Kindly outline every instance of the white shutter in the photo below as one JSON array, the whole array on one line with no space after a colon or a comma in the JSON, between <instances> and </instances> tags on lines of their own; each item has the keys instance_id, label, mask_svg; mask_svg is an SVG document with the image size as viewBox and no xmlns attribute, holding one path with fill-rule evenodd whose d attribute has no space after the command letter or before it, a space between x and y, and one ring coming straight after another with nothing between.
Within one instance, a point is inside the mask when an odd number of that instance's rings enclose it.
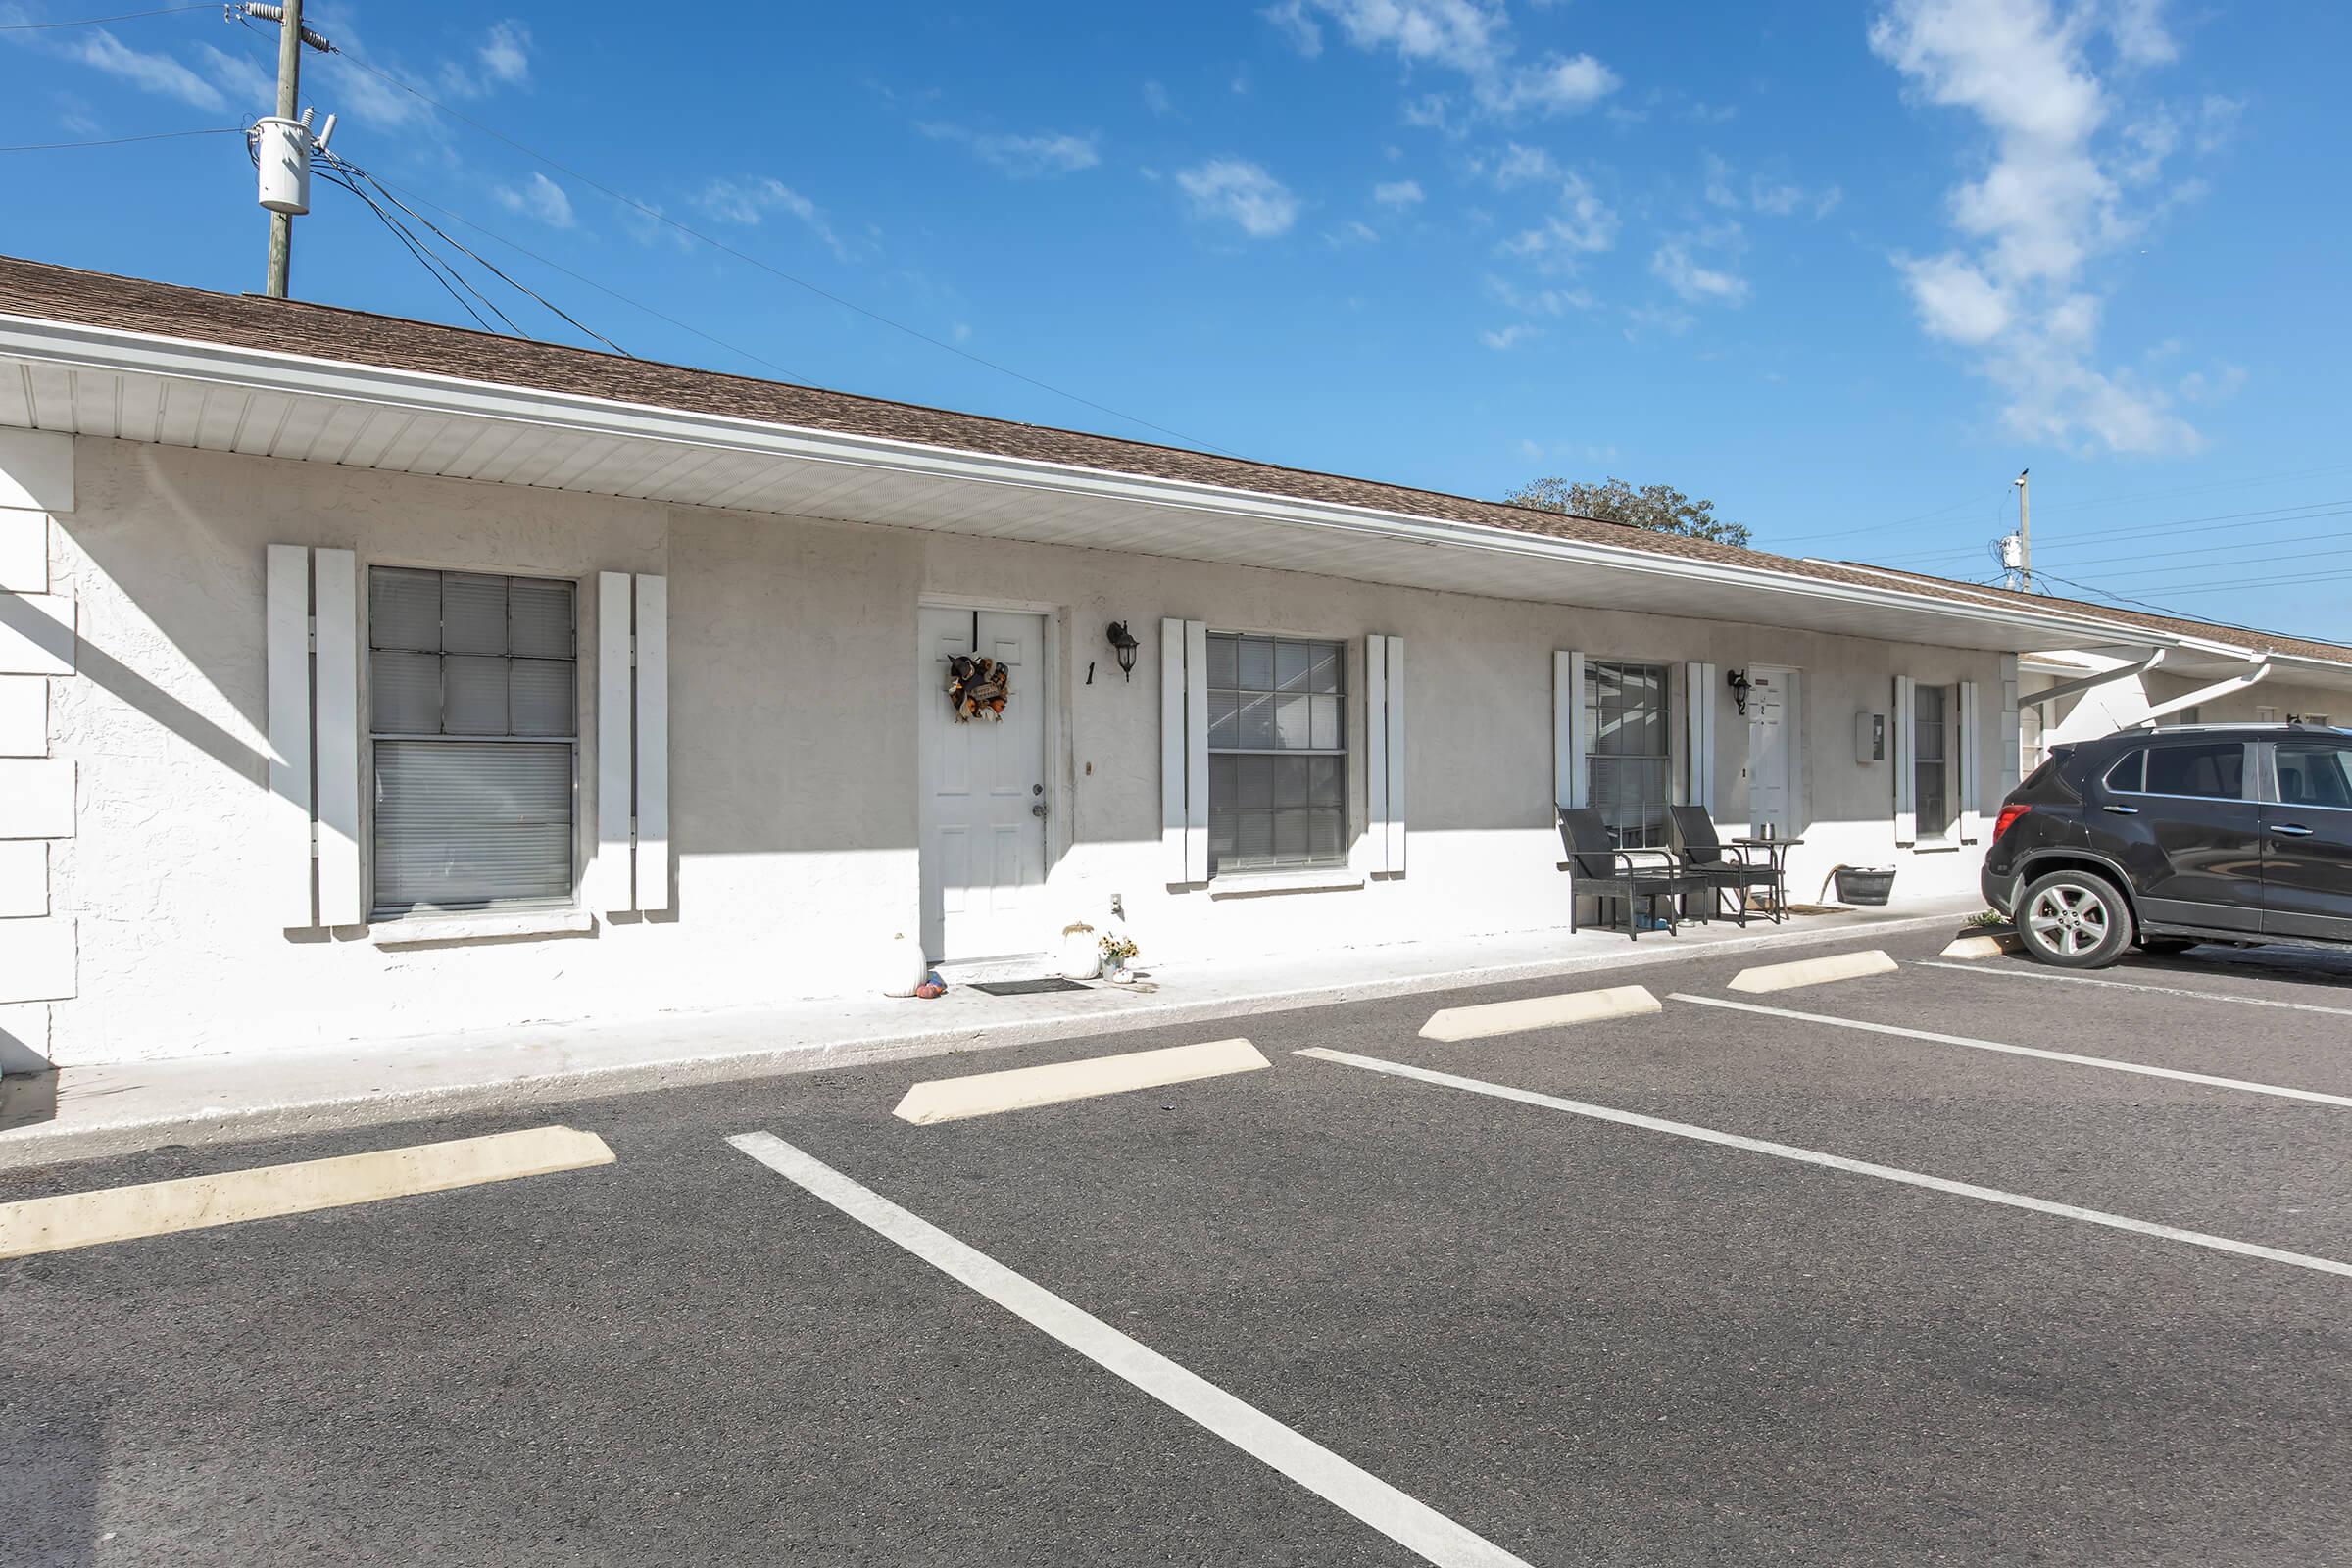
<instances>
[{"instance_id":1,"label":"white shutter","mask_svg":"<svg viewBox=\"0 0 2352 1568\"><path fill-rule=\"evenodd\" d=\"M1561 808L1576 808L1587 805L1586 757L1591 739L1583 734L1584 722L1585 657L1581 652L1554 651L1554 738L1555 805Z\"/></svg>"},{"instance_id":2,"label":"white shutter","mask_svg":"<svg viewBox=\"0 0 2352 1568\"><path fill-rule=\"evenodd\" d=\"M1889 719L1894 738L1890 753L1893 764L1895 837L1898 847L1909 847L1917 841L1915 687L1913 677L1898 675L1893 678L1893 711Z\"/></svg>"},{"instance_id":3,"label":"white shutter","mask_svg":"<svg viewBox=\"0 0 2352 1568\"><path fill-rule=\"evenodd\" d=\"M1186 687L1185 770L1187 801L1185 835L1186 848L1185 864L1187 881L1198 884L1209 880L1208 834L1209 794L1207 737L1208 722L1206 623L1200 620L1185 621Z\"/></svg>"},{"instance_id":4,"label":"white shutter","mask_svg":"<svg viewBox=\"0 0 2352 1568\"><path fill-rule=\"evenodd\" d=\"M1686 802L1713 813L1715 787L1717 667L1714 663L1691 662L1685 665L1686 767Z\"/></svg>"},{"instance_id":5,"label":"white shutter","mask_svg":"<svg viewBox=\"0 0 2352 1568\"><path fill-rule=\"evenodd\" d=\"M668 744L668 658L665 576L640 574L636 579L635 734L636 826L634 908L643 912L669 909L669 799L667 769Z\"/></svg>"},{"instance_id":6,"label":"white shutter","mask_svg":"<svg viewBox=\"0 0 2352 1568\"><path fill-rule=\"evenodd\" d=\"M1205 621L1168 617L1161 622L1161 763L1163 851L1171 884L1197 884L1208 881L1207 646Z\"/></svg>"},{"instance_id":7,"label":"white shutter","mask_svg":"<svg viewBox=\"0 0 2352 1568\"><path fill-rule=\"evenodd\" d=\"M1387 637L1372 633L1365 638L1365 718L1363 754L1367 792L1367 823L1361 840L1363 872L1381 872L1390 869L1391 773L1388 757L1388 736L1386 722L1388 675Z\"/></svg>"},{"instance_id":8,"label":"white shutter","mask_svg":"<svg viewBox=\"0 0 2352 1568\"><path fill-rule=\"evenodd\" d=\"M318 924L331 927L362 924L367 918L361 874L360 826L361 719L359 710L358 566L354 551L322 548L311 552L315 580L316 629L314 743L317 784Z\"/></svg>"},{"instance_id":9,"label":"white shutter","mask_svg":"<svg viewBox=\"0 0 2352 1568\"><path fill-rule=\"evenodd\" d=\"M1407 786L1406 781L1408 755L1405 724L1407 684L1404 668L1405 640L1392 635L1386 638L1385 765L1387 772L1388 822L1387 870L1393 875L1403 875L1406 870Z\"/></svg>"},{"instance_id":10,"label":"white shutter","mask_svg":"<svg viewBox=\"0 0 2352 1568\"><path fill-rule=\"evenodd\" d=\"M612 911L656 911L669 908L668 675L665 576L603 572L598 577L597 762L598 792L598 846L586 883L591 907Z\"/></svg>"},{"instance_id":11,"label":"white shutter","mask_svg":"<svg viewBox=\"0 0 2352 1568\"><path fill-rule=\"evenodd\" d=\"M1960 838L1962 843L1977 843L1981 837L1979 791L1980 782L1978 726L1979 714L1977 682L1965 681L1959 684L1959 714L1958 759Z\"/></svg>"},{"instance_id":12,"label":"white shutter","mask_svg":"<svg viewBox=\"0 0 2352 1568\"><path fill-rule=\"evenodd\" d=\"M633 793L632 592L627 573L598 573L596 747L598 790L598 843L586 882L591 907L610 911L632 908Z\"/></svg>"},{"instance_id":13,"label":"white shutter","mask_svg":"<svg viewBox=\"0 0 2352 1568\"><path fill-rule=\"evenodd\" d=\"M2019 656L2003 655L2000 662L2002 704L2000 714L2000 793L2003 799L2020 785L2023 772L2022 721L2019 688Z\"/></svg>"},{"instance_id":14,"label":"white shutter","mask_svg":"<svg viewBox=\"0 0 2352 1568\"><path fill-rule=\"evenodd\" d=\"M270 751L269 818L273 896L271 920L282 928L307 928L315 923L314 890L310 625L311 561L308 547L270 544L266 553L266 701Z\"/></svg>"},{"instance_id":15,"label":"white shutter","mask_svg":"<svg viewBox=\"0 0 2352 1568\"><path fill-rule=\"evenodd\" d=\"M1189 882L1189 854L1186 842L1187 807L1187 762L1185 676L1185 621L1177 618L1163 618L1161 625L1161 760L1163 858L1170 883Z\"/></svg>"}]
</instances>

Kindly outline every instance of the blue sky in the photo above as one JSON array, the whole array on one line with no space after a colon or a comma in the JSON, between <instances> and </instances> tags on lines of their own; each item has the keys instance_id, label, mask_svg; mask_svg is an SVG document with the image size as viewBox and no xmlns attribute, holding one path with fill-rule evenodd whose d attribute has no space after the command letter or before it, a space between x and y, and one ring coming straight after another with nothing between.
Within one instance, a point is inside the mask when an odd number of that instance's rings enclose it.
<instances>
[{"instance_id":1,"label":"blue sky","mask_svg":"<svg viewBox=\"0 0 2352 1568\"><path fill-rule=\"evenodd\" d=\"M312 6L312 23L347 51L564 166L542 164L338 59L306 60L305 100L341 114L338 154L501 238L426 214L631 353L1033 420L1218 447L1268 460L1492 497L1540 474L1673 483L1754 528L1760 545L1984 577L2028 465L2044 571L2193 613L2352 640L2352 343L2341 61L2352 53L2352 7L2252 0L1888 0L1791 7L1465 0L1280 0L1262 5L706 6L691 15L623 5ZM26 0L1 9L0 145L238 126L268 109L273 41L208 9L45 31L22 25L142 9L136 0ZM266 226L236 136L0 156L0 251L229 290L260 287ZM355 199L322 184L296 231L297 295L462 323L460 309ZM938 341L927 343L674 230L596 189L617 191L807 283ZM710 335L701 338L501 244L502 239ZM534 334L578 340L562 322L506 297Z\"/></svg>"}]
</instances>

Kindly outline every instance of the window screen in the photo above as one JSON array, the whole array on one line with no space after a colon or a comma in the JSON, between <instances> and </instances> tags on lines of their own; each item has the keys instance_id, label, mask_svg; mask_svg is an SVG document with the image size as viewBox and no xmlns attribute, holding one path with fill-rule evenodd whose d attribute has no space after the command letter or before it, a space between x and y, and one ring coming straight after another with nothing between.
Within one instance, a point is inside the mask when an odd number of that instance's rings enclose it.
<instances>
[{"instance_id":1,"label":"window screen","mask_svg":"<svg viewBox=\"0 0 2352 1568\"><path fill-rule=\"evenodd\" d=\"M571 896L577 714L573 586L570 582L375 566L369 573L370 721L373 760L373 906L376 916L563 903Z\"/></svg>"},{"instance_id":2,"label":"window screen","mask_svg":"<svg viewBox=\"0 0 2352 1568\"><path fill-rule=\"evenodd\" d=\"M2287 805L2352 809L2352 751L2339 747L2280 743L2276 750L2278 802Z\"/></svg>"},{"instance_id":3,"label":"window screen","mask_svg":"<svg viewBox=\"0 0 2352 1568\"><path fill-rule=\"evenodd\" d=\"M2242 799L2244 747L2235 742L2200 745L2159 746L2148 753L2145 789L2151 794L2232 800Z\"/></svg>"},{"instance_id":4,"label":"window screen","mask_svg":"<svg viewBox=\"0 0 2352 1568\"><path fill-rule=\"evenodd\" d=\"M1586 733L1592 737L1588 767L1588 802L1600 812L1617 848L1661 847L1669 842L1670 735L1667 673L1665 666L1588 660L1584 699Z\"/></svg>"},{"instance_id":5,"label":"window screen","mask_svg":"<svg viewBox=\"0 0 2352 1568\"><path fill-rule=\"evenodd\" d=\"M1345 863L1346 750L1344 721L1346 650L1340 643L1214 634L1208 637L1209 872L1335 866Z\"/></svg>"},{"instance_id":6,"label":"window screen","mask_svg":"<svg viewBox=\"0 0 2352 1568\"><path fill-rule=\"evenodd\" d=\"M1947 740L1947 718L1950 708L1950 688L1921 684L1915 687L1915 803L1917 833L1920 842L1936 842L1947 839L1952 823L1952 790Z\"/></svg>"}]
</instances>

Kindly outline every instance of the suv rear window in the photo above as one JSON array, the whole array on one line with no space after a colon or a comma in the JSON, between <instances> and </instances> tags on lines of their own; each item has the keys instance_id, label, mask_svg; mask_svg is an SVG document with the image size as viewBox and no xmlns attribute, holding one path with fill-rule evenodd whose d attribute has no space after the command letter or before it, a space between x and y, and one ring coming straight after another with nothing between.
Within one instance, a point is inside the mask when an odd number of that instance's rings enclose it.
<instances>
[{"instance_id":1,"label":"suv rear window","mask_svg":"<svg viewBox=\"0 0 2352 1568\"><path fill-rule=\"evenodd\" d=\"M2197 745L2158 746L2146 752L2145 793L2212 799L2242 800L2244 746L2235 742Z\"/></svg>"},{"instance_id":2,"label":"suv rear window","mask_svg":"<svg viewBox=\"0 0 2352 1568\"><path fill-rule=\"evenodd\" d=\"M2144 748L2134 748L2127 753L2109 768L2102 781L2106 789L2112 792L2142 793L2145 763L2147 753Z\"/></svg>"}]
</instances>

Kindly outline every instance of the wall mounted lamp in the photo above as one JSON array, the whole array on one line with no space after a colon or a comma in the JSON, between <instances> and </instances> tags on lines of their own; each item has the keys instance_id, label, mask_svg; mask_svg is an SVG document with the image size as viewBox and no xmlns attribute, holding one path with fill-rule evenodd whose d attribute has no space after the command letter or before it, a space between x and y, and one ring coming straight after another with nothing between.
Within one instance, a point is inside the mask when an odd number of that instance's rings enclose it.
<instances>
[{"instance_id":1,"label":"wall mounted lamp","mask_svg":"<svg viewBox=\"0 0 2352 1568\"><path fill-rule=\"evenodd\" d=\"M1733 693L1738 713L1742 716L1746 715L1752 683L1744 669L1732 669L1727 672L1726 681Z\"/></svg>"},{"instance_id":2,"label":"wall mounted lamp","mask_svg":"<svg viewBox=\"0 0 2352 1568\"><path fill-rule=\"evenodd\" d=\"M1118 663L1125 677L1131 681L1140 644L1123 621L1110 623L1107 629L1107 637L1115 652Z\"/></svg>"}]
</instances>

